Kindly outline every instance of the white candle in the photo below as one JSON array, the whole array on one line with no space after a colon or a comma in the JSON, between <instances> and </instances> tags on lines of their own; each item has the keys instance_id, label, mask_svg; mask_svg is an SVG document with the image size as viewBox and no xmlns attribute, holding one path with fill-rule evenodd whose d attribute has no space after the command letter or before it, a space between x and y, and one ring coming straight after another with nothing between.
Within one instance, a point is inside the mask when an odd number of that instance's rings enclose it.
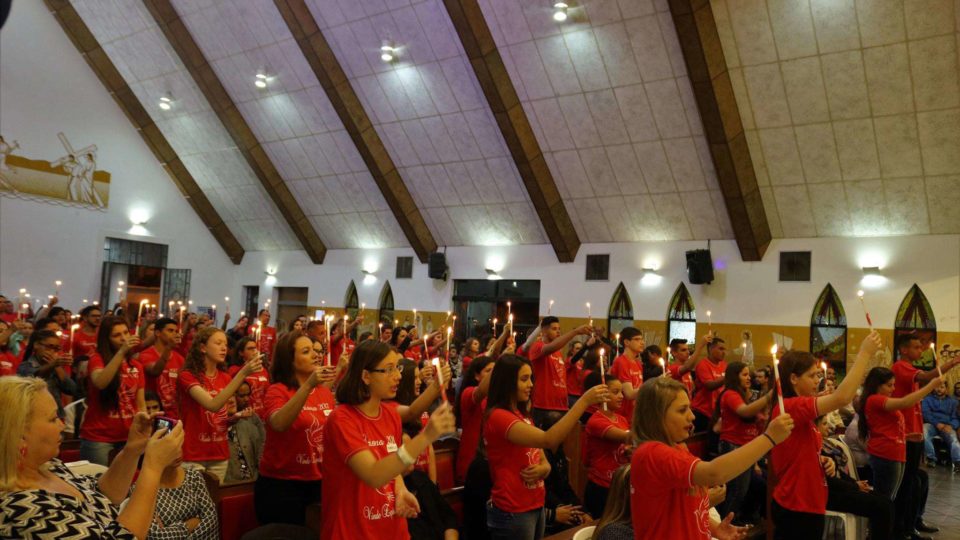
<instances>
[{"instance_id":1,"label":"white candle","mask_svg":"<svg viewBox=\"0 0 960 540\"><path fill-rule=\"evenodd\" d=\"M773 360L773 369L776 387L778 402L781 414L786 413L784 406L782 394L782 390L780 380L779 367L778 369L779 361L777 358L778 347L775 343L771 348L771 352Z\"/></svg>"},{"instance_id":2,"label":"white candle","mask_svg":"<svg viewBox=\"0 0 960 540\"><path fill-rule=\"evenodd\" d=\"M604 352L604 348L599 348L599 364L601 379L601 383L605 385L606 384L605 377ZM605 401L602 405L604 411L609 410Z\"/></svg>"},{"instance_id":3,"label":"white candle","mask_svg":"<svg viewBox=\"0 0 960 540\"><path fill-rule=\"evenodd\" d=\"M933 342L930 343L930 348L933 353L934 358L938 373L938 376L942 378L943 374L941 368L940 360L936 348L936 344Z\"/></svg>"},{"instance_id":4,"label":"white candle","mask_svg":"<svg viewBox=\"0 0 960 540\"><path fill-rule=\"evenodd\" d=\"M74 336L76 331L80 326L80 325L76 323L71 325L70 330L70 338L68 352L72 352L73 348L73 346Z\"/></svg>"},{"instance_id":5,"label":"white candle","mask_svg":"<svg viewBox=\"0 0 960 540\"><path fill-rule=\"evenodd\" d=\"M440 387L441 398L445 402L447 402L447 398L445 390L443 386L444 384L443 375L439 358L432 358L431 363L435 368L437 380Z\"/></svg>"},{"instance_id":6,"label":"white candle","mask_svg":"<svg viewBox=\"0 0 960 540\"><path fill-rule=\"evenodd\" d=\"M450 351L452 338L452 334L453 328L448 326L447 329L447 333L446 362L449 363L450 359Z\"/></svg>"},{"instance_id":7,"label":"white candle","mask_svg":"<svg viewBox=\"0 0 960 540\"><path fill-rule=\"evenodd\" d=\"M492 325L493 333L493 337L496 338L496 327L498 320L497 318L493 318Z\"/></svg>"},{"instance_id":8,"label":"white candle","mask_svg":"<svg viewBox=\"0 0 960 540\"><path fill-rule=\"evenodd\" d=\"M548 316L551 315L552 309L553 303L554 305L554 301L552 298L549 302L548 307Z\"/></svg>"},{"instance_id":9,"label":"white candle","mask_svg":"<svg viewBox=\"0 0 960 540\"><path fill-rule=\"evenodd\" d=\"M662 369L662 373L661 376L666 377L667 375L666 363L664 359L664 358L661 357L660 362L659 360Z\"/></svg>"},{"instance_id":10,"label":"white candle","mask_svg":"<svg viewBox=\"0 0 960 540\"><path fill-rule=\"evenodd\" d=\"M864 290L858 290L857 295L861 304L863 310L868 324L868 326L871 331L873 330L872 321L868 311L865 305L864 296Z\"/></svg>"},{"instance_id":11,"label":"white candle","mask_svg":"<svg viewBox=\"0 0 960 540\"><path fill-rule=\"evenodd\" d=\"M55 295L59 298L60 292L60 288L62 284L62 280L56 280L55 283L55 287L56 287L55 291Z\"/></svg>"}]
</instances>

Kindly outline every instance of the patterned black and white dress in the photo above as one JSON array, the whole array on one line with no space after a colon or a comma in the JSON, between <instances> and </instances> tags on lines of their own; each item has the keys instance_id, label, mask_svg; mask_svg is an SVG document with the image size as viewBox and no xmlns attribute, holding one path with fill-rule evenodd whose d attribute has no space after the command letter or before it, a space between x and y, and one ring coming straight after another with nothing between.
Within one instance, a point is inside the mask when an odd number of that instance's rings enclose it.
<instances>
[{"instance_id":1,"label":"patterned black and white dress","mask_svg":"<svg viewBox=\"0 0 960 540\"><path fill-rule=\"evenodd\" d=\"M161 488L158 492L153 521L147 535L147 540L219 540L218 518L214 504L210 496L201 472L197 470L185 470L184 481L177 488ZM199 518L199 524L191 532L186 529L185 522L192 518Z\"/></svg>"},{"instance_id":2,"label":"patterned black and white dress","mask_svg":"<svg viewBox=\"0 0 960 540\"><path fill-rule=\"evenodd\" d=\"M98 490L98 477L75 475L60 460L52 460L49 471L78 490L81 495L81 500L71 496L37 489L0 494L0 538L6 539L69 540L106 539L136 540L134 534L117 522L118 507L112 504L108 498Z\"/></svg>"}]
</instances>

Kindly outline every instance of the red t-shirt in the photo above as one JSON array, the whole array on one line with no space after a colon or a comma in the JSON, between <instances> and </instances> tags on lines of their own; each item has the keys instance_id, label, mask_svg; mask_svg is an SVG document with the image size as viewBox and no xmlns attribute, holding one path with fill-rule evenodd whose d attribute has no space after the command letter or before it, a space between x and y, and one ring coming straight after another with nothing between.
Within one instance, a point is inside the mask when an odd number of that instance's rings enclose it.
<instances>
[{"instance_id":1,"label":"red t-shirt","mask_svg":"<svg viewBox=\"0 0 960 540\"><path fill-rule=\"evenodd\" d=\"M379 416L369 417L353 405L338 405L325 424L322 495L324 516L321 535L322 540L348 540L358 538L372 538L392 540L408 540L409 536L406 520L395 516L395 488L393 479L380 488L369 487L358 478L349 467L348 462L357 452L370 451L377 461L396 451L402 443L402 426L396 403L382 401Z\"/></svg>"},{"instance_id":2,"label":"red t-shirt","mask_svg":"<svg viewBox=\"0 0 960 540\"><path fill-rule=\"evenodd\" d=\"M704 359L698 363L695 372L696 379L698 386L697 390L692 399L691 408L711 418L716 405L716 401L719 394L723 390L722 386L714 390L708 390L701 385L717 379L723 379L727 364L724 360L716 364L708 359Z\"/></svg>"},{"instance_id":3,"label":"red t-shirt","mask_svg":"<svg viewBox=\"0 0 960 540\"><path fill-rule=\"evenodd\" d=\"M818 415L815 397L794 397L784 399L784 405L794 422L794 428L790 436L783 442L774 447L771 453L772 466L778 480L773 497L782 507L793 511L825 515L827 499L827 486L824 472L820 463L820 451L822 444L822 436L815 424ZM780 413L779 404L775 406L770 418L776 418Z\"/></svg>"},{"instance_id":4,"label":"red t-shirt","mask_svg":"<svg viewBox=\"0 0 960 540\"><path fill-rule=\"evenodd\" d=\"M9 324L14 322L19 318L19 314L15 312L5 312L0 314L0 321L2 321Z\"/></svg>"},{"instance_id":5,"label":"red t-shirt","mask_svg":"<svg viewBox=\"0 0 960 540\"><path fill-rule=\"evenodd\" d=\"M895 377L895 383L892 397L900 398L918 390L920 386L915 376L921 371L905 360L899 360L893 364L891 369ZM910 408L901 411L904 419L906 434L910 435L923 434L922 408L921 403L919 402Z\"/></svg>"},{"instance_id":6,"label":"red t-shirt","mask_svg":"<svg viewBox=\"0 0 960 540\"><path fill-rule=\"evenodd\" d=\"M86 408L81 427L81 438L98 442L121 442L127 439L132 421L138 411L137 394L145 389L145 379L142 367L137 360L126 360L120 366L115 376L120 377L120 384L118 388L118 408L110 411L100 402L100 391L88 377ZM89 358L88 371L92 374L95 370L104 368L105 364L102 357L96 352Z\"/></svg>"},{"instance_id":7,"label":"red t-shirt","mask_svg":"<svg viewBox=\"0 0 960 540\"><path fill-rule=\"evenodd\" d=\"M339 360L344 351L344 339L338 339L333 341L331 347L331 357L332 365L334 366L338 365ZM355 347L355 343L348 337L346 340L346 351L349 355Z\"/></svg>"},{"instance_id":8,"label":"red t-shirt","mask_svg":"<svg viewBox=\"0 0 960 540\"><path fill-rule=\"evenodd\" d=\"M694 382L690 371L685 372L681 376L680 371L683 364L677 363L668 365L667 369L672 379L680 381L687 389L688 394L692 395L694 388Z\"/></svg>"},{"instance_id":9,"label":"red t-shirt","mask_svg":"<svg viewBox=\"0 0 960 540\"><path fill-rule=\"evenodd\" d=\"M901 410L886 411L883 406L891 398L878 394L874 394L867 399L864 409L865 415L869 425L869 433L866 450L869 454L892 461L905 462L906 458L906 439L905 416Z\"/></svg>"},{"instance_id":10,"label":"red t-shirt","mask_svg":"<svg viewBox=\"0 0 960 540\"><path fill-rule=\"evenodd\" d=\"M633 454L631 464L631 511L635 540L710 540L709 519L709 502L706 489L693 484L694 466L701 460L694 456L684 447L672 447L660 442L646 442L637 447Z\"/></svg>"},{"instance_id":11,"label":"red t-shirt","mask_svg":"<svg viewBox=\"0 0 960 540\"><path fill-rule=\"evenodd\" d=\"M228 432L228 415L225 406L216 412L208 411L188 394L191 387L200 386L213 397L219 394L231 381L232 377L226 371L219 371L211 378L202 373L199 378L190 371L182 370L178 378L177 395L180 405L180 412L185 434L182 450L184 461L220 461L229 459Z\"/></svg>"},{"instance_id":12,"label":"red t-shirt","mask_svg":"<svg viewBox=\"0 0 960 540\"><path fill-rule=\"evenodd\" d=\"M465 374L467 371L472 361L472 357L468 356L463 356L461 360L461 372Z\"/></svg>"},{"instance_id":13,"label":"red t-shirt","mask_svg":"<svg viewBox=\"0 0 960 540\"><path fill-rule=\"evenodd\" d=\"M177 399L177 380L184 363L184 358L175 351L171 351L163 371L156 377L146 376L146 390L156 392L160 399L165 416L175 419L179 418L179 405ZM140 353L138 360L145 368L149 368L160 359L160 354L156 347L151 347Z\"/></svg>"},{"instance_id":14,"label":"red t-shirt","mask_svg":"<svg viewBox=\"0 0 960 540\"><path fill-rule=\"evenodd\" d=\"M532 425L532 421L519 413L498 408L491 411L484 424L484 440L489 462L492 483L491 498L494 505L504 512L517 513L526 512L542 507L545 501L545 488L542 479L532 483L525 483L520 473L527 466L540 464L542 450L538 448L530 448L517 445L507 440L507 433L514 424L522 422Z\"/></svg>"},{"instance_id":15,"label":"red t-shirt","mask_svg":"<svg viewBox=\"0 0 960 540\"><path fill-rule=\"evenodd\" d=\"M643 370L640 362L622 354L615 359L610 369L610 373L618 378L621 382L625 383L629 382L635 390L640 388L643 382ZM632 421L634 406L634 400L624 397L620 408L618 412L627 419L628 423Z\"/></svg>"},{"instance_id":16,"label":"red t-shirt","mask_svg":"<svg viewBox=\"0 0 960 540\"><path fill-rule=\"evenodd\" d=\"M0 376L7 376L16 375L16 373L18 366L17 358L8 350L0 351Z\"/></svg>"},{"instance_id":17,"label":"red t-shirt","mask_svg":"<svg viewBox=\"0 0 960 540\"><path fill-rule=\"evenodd\" d=\"M472 400L478 387L472 386L462 391L460 405L460 416L462 429L456 462L456 476L461 481L465 479L468 469L476 454L480 439L480 434L483 412L486 406L486 398L478 404Z\"/></svg>"},{"instance_id":18,"label":"red t-shirt","mask_svg":"<svg viewBox=\"0 0 960 540\"><path fill-rule=\"evenodd\" d=\"M244 379L250 388L249 403L248 407L254 411L257 415L263 417L264 403L265 395L269 386L271 385L267 369L263 369L248 376ZM232 378L241 369L240 366L231 366L228 370ZM262 419L266 422L265 418Z\"/></svg>"},{"instance_id":19,"label":"red t-shirt","mask_svg":"<svg viewBox=\"0 0 960 540\"><path fill-rule=\"evenodd\" d=\"M533 366L534 389L532 398L534 407L547 410L555 410L564 411L568 410L568 405L565 368L562 352L558 350L548 355L542 353L545 343L539 341L530 348L529 357Z\"/></svg>"},{"instance_id":20,"label":"red t-shirt","mask_svg":"<svg viewBox=\"0 0 960 540\"><path fill-rule=\"evenodd\" d=\"M87 334L81 329L79 329L74 332L72 346L72 351L74 359L84 356L89 357L96 353L96 349L97 331L95 330L93 334Z\"/></svg>"},{"instance_id":21,"label":"red t-shirt","mask_svg":"<svg viewBox=\"0 0 960 540\"><path fill-rule=\"evenodd\" d=\"M571 362L569 357L566 361L566 383L568 394L574 396L582 396L584 392L582 383L583 379L582 375L583 367L582 369L583 363L582 358L576 362Z\"/></svg>"},{"instance_id":22,"label":"red t-shirt","mask_svg":"<svg viewBox=\"0 0 960 540\"><path fill-rule=\"evenodd\" d=\"M271 358L277 336L276 328L267 326L262 326L260 337L259 352L265 355L268 363ZM248 325L248 334L252 337L256 337L256 331L259 325L255 324Z\"/></svg>"},{"instance_id":23,"label":"red t-shirt","mask_svg":"<svg viewBox=\"0 0 960 540\"><path fill-rule=\"evenodd\" d=\"M726 390L720 399L721 421L721 428L720 439L739 446L746 444L760 435L759 427L760 425L756 418L745 420L735 412L739 407L745 405L743 398L736 390Z\"/></svg>"},{"instance_id":24,"label":"red t-shirt","mask_svg":"<svg viewBox=\"0 0 960 540\"><path fill-rule=\"evenodd\" d=\"M418 363L423 359L422 350L422 345L415 346L417 347L412 346L408 347L404 352L403 357L411 360Z\"/></svg>"},{"instance_id":25,"label":"red t-shirt","mask_svg":"<svg viewBox=\"0 0 960 540\"><path fill-rule=\"evenodd\" d=\"M624 443L608 440L603 437L609 430L614 428L626 431L630 429L628 421L621 414L613 413L613 419L609 418L601 412L596 412L591 416L586 425L587 441L586 439L585 465L588 469L588 479L594 483L603 487L610 487L613 475L617 468L630 461Z\"/></svg>"},{"instance_id":26,"label":"red t-shirt","mask_svg":"<svg viewBox=\"0 0 960 540\"><path fill-rule=\"evenodd\" d=\"M269 421L269 417L284 406L298 391L282 383L276 383L269 386L264 401L264 419L266 438L259 466L260 474L269 478L304 481L314 481L322 479L321 465L324 445L323 429L336 404L330 389L320 385L314 388L294 421L286 431L280 432L273 429Z\"/></svg>"}]
</instances>

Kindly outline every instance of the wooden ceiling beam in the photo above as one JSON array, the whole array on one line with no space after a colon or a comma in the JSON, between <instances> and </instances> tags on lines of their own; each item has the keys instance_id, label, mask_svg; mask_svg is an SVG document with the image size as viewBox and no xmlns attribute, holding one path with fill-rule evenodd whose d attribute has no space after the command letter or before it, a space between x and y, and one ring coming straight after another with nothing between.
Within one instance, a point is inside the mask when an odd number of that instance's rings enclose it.
<instances>
[{"instance_id":1,"label":"wooden ceiling beam","mask_svg":"<svg viewBox=\"0 0 960 540\"><path fill-rule=\"evenodd\" d=\"M308 7L305 0L273 0L276 6L357 149L420 262L427 262L429 254L437 250L437 244L422 215L374 126L329 44L326 40Z\"/></svg>"},{"instance_id":2,"label":"wooden ceiling beam","mask_svg":"<svg viewBox=\"0 0 960 540\"><path fill-rule=\"evenodd\" d=\"M269 157L204 55L170 0L143 0L148 10L169 42L252 170L300 242L313 264L322 264L327 249Z\"/></svg>"},{"instance_id":3,"label":"wooden ceiling beam","mask_svg":"<svg viewBox=\"0 0 960 540\"><path fill-rule=\"evenodd\" d=\"M534 133L477 0L442 0L460 40L544 229L560 262L573 262L581 244Z\"/></svg>"},{"instance_id":4,"label":"wooden ceiling beam","mask_svg":"<svg viewBox=\"0 0 960 540\"><path fill-rule=\"evenodd\" d=\"M722 48L715 18L708 0L669 0L669 5L695 96L714 165L741 256L744 261L761 261L772 237L747 143L740 113L737 105Z\"/></svg>"},{"instance_id":5,"label":"wooden ceiling beam","mask_svg":"<svg viewBox=\"0 0 960 540\"><path fill-rule=\"evenodd\" d=\"M176 185L181 193L234 264L240 264L245 252L242 246L221 218L152 119L142 104L136 97L88 27L68 0L45 0L46 5L85 60L106 88Z\"/></svg>"}]
</instances>

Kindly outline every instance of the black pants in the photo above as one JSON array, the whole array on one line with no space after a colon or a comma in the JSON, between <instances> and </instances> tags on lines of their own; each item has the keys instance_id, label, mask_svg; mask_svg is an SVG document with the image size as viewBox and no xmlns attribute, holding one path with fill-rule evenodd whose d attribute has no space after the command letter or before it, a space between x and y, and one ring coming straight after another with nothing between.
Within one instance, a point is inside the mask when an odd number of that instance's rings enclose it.
<instances>
[{"instance_id":1,"label":"black pants","mask_svg":"<svg viewBox=\"0 0 960 540\"><path fill-rule=\"evenodd\" d=\"M929 492L929 477L926 470L922 469L918 469L917 473L918 481L918 499L916 521L915 525L922 519L925 509Z\"/></svg>"},{"instance_id":2,"label":"black pants","mask_svg":"<svg viewBox=\"0 0 960 540\"><path fill-rule=\"evenodd\" d=\"M828 496L827 509L834 511L866 517L869 521L871 540L887 540L892 539L893 517L893 503L888 499L879 495L861 492L856 484L833 478L827 478L828 488Z\"/></svg>"},{"instance_id":3,"label":"black pants","mask_svg":"<svg viewBox=\"0 0 960 540\"><path fill-rule=\"evenodd\" d=\"M775 500L771 502L773 518L775 525L774 540L804 540L819 539L823 537L825 525L825 516L821 514L813 514L793 511L783 508Z\"/></svg>"},{"instance_id":4,"label":"black pants","mask_svg":"<svg viewBox=\"0 0 960 540\"><path fill-rule=\"evenodd\" d=\"M914 530L919 510L919 498L920 482L918 473L920 461L923 454L923 441L906 441L906 459L903 477L895 498L895 519L894 528L895 534L902 536Z\"/></svg>"},{"instance_id":5,"label":"black pants","mask_svg":"<svg viewBox=\"0 0 960 540\"><path fill-rule=\"evenodd\" d=\"M597 521L603 513L608 497L609 489L588 480L585 487L584 494L584 505L588 513Z\"/></svg>"},{"instance_id":6,"label":"black pants","mask_svg":"<svg viewBox=\"0 0 960 540\"><path fill-rule=\"evenodd\" d=\"M306 510L309 505L320 502L322 481L303 481L279 479L272 478L260 475L257 479L254 488L254 506L257 519L261 526L272 523L284 523L296 525L305 525Z\"/></svg>"}]
</instances>

